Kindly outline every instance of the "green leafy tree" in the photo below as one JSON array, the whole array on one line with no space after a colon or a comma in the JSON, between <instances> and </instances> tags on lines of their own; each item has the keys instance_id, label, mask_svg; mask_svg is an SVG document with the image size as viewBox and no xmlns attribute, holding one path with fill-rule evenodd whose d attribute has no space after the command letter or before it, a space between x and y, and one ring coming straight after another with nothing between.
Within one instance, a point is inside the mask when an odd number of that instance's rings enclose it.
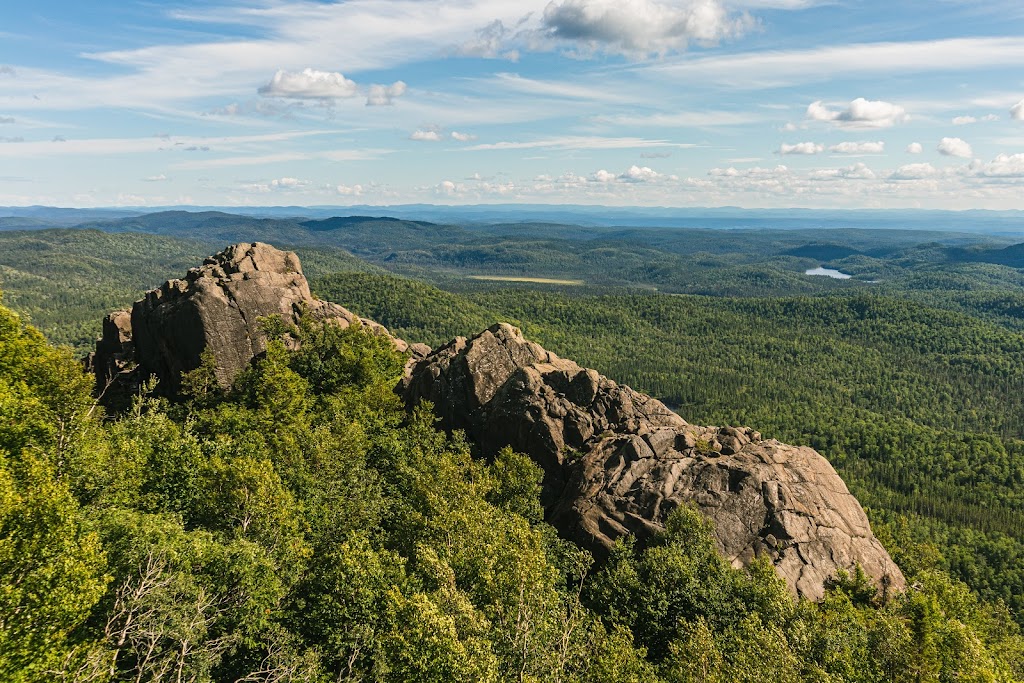
<instances>
[{"instance_id":1,"label":"green leafy tree","mask_svg":"<svg viewBox=\"0 0 1024 683\"><path fill-rule=\"evenodd\" d=\"M84 529L79 507L65 484L58 481L50 464L29 452L23 452L19 460L14 462L0 450L0 679L14 683L51 680L80 643L77 630L86 620L103 593L109 577L105 575L105 558L97 535Z\"/></svg>"}]
</instances>

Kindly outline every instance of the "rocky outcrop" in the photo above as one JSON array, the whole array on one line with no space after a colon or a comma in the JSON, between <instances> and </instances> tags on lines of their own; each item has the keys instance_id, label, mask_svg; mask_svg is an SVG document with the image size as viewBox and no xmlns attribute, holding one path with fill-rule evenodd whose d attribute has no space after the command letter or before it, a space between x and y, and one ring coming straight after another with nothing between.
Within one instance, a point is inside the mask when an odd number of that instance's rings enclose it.
<instances>
[{"instance_id":1,"label":"rocky outcrop","mask_svg":"<svg viewBox=\"0 0 1024 683\"><path fill-rule=\"evenodd\" d=\"M259 320L277 314L287 323L296 323L302 314L346 327L358 320L376 333L387 335L387 330L373 321L359 318L341 306L313 298L296 255L262 243L242 243L230 247L189 271L184 278L167 281L135 303L131 311L112 312L104 322L103 333L90 362L101 388L121 384L132 388L146 377L157 376L161 393L172 396L179 390L181 374L199 367L204 350L212 352L216 365L216 378L226 388L250 361L266 349L267 340ZM410 349L404 341L392 337L397 348L403 352ZM412 350L422 356L428 349L418 346Z\"/></svg>"},{"instance_id":2,"label":"rocky outcrop","mask_svg":"<svg viewBox=\"0 0 1024 683\"><path fill-rule=\"evenodd\" d=\"M822 597L825 581L840 569L851 570L858 564L881 586L895 590L905 587L902 574L871 531L865 512L829 463L814 450L762 439L760 434L747 428L691 426L660 402L551 353L524 338L518 329L501 323L470 340L458 338L415 364L402 389L407 405L430 399L445 428L462 430L488 456L508 445L529 455L545 472L543 499L548 519L564 536L602 556L620 536L631 533L643 540L660 531L668 514L679 505L693 504L714 522L720 551L735 566L743 566L760 556L767 556L795 594L814 599Z\"/></svg>"},{"instance_id":3,"label":"rocky outcrop","mask_svg":"<svg viewBox=\"0 0 1024 683\"><path fill-rule=\"evenodd\" d=\"M548 520L566 537L602 556L623 535L634 534L643 540L660 531L668 514L680 505L693 504L714 522L720 551L737 567L767 556L795 594L819 599L826 580L838 570L860 566L879 584L897 591L904 586L903 576L872 533L863 510L828 462L813 450L766 440L748 428L691 426L659 401L550 353L509 325L496 325L472 339L458 338L432 353L425 345L407 345L376 323L361 319L341 306L313 298L296 256L261 243L237 244L147 294L130 309L110 314L103 322L103 335L89 361L106 405L121 408L148 377L157 376L161 393L172 395L179 391L181 374L199 366L204 350L213 352L218 383L226 387L268 344L259 319L275 315L292 324L302 315L346 327L358 321L378 334L388 335L400 351L410 351L410 367L399 389L409 406L428 398L446 429L463 429L482 454L490 457L506 445L531 456L544 470L543 502Z\"/></svg>"}]
</instances>

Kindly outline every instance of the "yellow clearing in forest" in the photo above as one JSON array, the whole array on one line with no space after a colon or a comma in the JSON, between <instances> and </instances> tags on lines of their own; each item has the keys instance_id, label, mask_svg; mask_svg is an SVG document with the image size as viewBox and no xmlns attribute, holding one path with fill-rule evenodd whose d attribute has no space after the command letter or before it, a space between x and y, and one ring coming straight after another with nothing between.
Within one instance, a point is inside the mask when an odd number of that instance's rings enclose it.
<instances>
[{"instance_id":1,"label":"yellow clearing in forest","mask_svg":"<svg viewBox=\"0 0 1024 683\"><path fill-rule=\"evenodd\" d=\"M478 275L476 276L467 276L468 279L491 281L501 281L564 285L580 285L584 284L584 280L573 280L527 277L505 276L486 276Z\"/></svg>"}]
</instances>

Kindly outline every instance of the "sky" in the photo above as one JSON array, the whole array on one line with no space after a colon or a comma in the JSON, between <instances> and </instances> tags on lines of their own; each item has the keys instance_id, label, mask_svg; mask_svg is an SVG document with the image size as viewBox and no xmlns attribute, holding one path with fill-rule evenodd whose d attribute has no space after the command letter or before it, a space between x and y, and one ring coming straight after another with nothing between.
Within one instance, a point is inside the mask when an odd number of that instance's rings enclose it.
<instances>
[{"instance_id":1,"label":"sky","mask_svg":"<svg viewBox=\"0 0 1024 683\"><path fill-rule=\"evenodd\" d=\"M0 24L0 205L117 206L217 205L221 206L565 203L613 206L1024 209L1024 2L1017 0L417 0L140 2L135 0L43 0L6 4Z\"/></svg>"}]
</instances>

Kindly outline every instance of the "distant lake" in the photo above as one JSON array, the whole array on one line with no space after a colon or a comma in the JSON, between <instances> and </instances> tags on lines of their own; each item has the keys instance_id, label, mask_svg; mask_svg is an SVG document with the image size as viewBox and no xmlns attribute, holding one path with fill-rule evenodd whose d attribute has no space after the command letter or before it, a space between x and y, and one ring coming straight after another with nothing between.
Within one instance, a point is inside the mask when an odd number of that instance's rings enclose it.
<instances>
[{"instance_id":1,"label":"distant lake","mask_svg":"<svg viewBox=\"0 0 1024 683\"><path fill-rule=\"evenodd\" d=\"M821 267L810 269L805 271L806 275L824 276L836 279L840 279L842 280L849 279L853 276L843 273L838 270Z\"/></svg>"}]
</instances>

